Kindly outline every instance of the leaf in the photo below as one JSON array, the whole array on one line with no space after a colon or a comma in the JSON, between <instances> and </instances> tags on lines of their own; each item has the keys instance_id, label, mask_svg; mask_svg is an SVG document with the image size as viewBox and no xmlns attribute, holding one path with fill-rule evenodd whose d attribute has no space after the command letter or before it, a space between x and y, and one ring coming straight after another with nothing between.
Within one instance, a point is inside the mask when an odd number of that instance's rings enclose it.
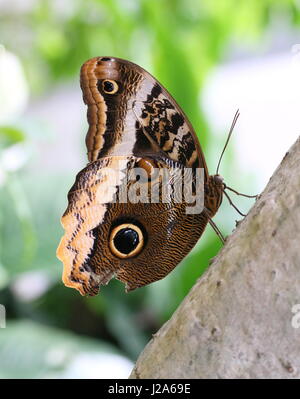
<instances>
[{"instance_id":1,"label":"leaf","mask_svg":"<svg viewBox=\"0 0 300 399\"><path fill-rule=\"evenodd\" d=\"M42 378L62 376L66 374L69 378L76 377L75 370L75 366L81 368L78 364L78 359L85 359L86 367L90 361L92 366L95 367L95 359L98 359L96 374L92 368L87 368L86 376L92 375L102 379L101 370L104 374L105 365L101 362L109 359L108 355L110 355L110 360L115 362L115 368L122 361L126 364L126 359L116 356L118 352L114 347L103 342L88 338L80 337L66 331L60 330L23 320L16 322L8 320L4 329L0 329L0 378ZM130 370L130 364L128 361L127 365L128 373ZM115 377L112 370L111 378Z\"/></svg>"},{"instance_id":2,"label":"leaf","mask_svg":"<svg viewBox=\"0 0 300 399\"><path fill-rule=\"evenodd\" d=\"M8 126L0 126L0 148L6 148L18 143L25 141L25 134L19 129L14 127Z\"/></svg>"}]
</instances>

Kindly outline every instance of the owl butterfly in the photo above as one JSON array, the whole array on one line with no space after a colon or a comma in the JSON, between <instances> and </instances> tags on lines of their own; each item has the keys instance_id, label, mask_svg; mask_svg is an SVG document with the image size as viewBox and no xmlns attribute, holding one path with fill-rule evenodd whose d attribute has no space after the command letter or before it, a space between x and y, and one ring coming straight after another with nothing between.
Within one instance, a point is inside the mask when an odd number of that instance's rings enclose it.
<instances>
[{"instance_id":1,"label":"owl butterfly","mask_svg":"<svg viewBox=\"0 0 300 399\"><path fill-rule=\"evenodd\" d=\"M57 256L64 263L63 281L66 286L75 288L83 295L97 295L100 286L108 283L112 276L125 283L127 292L164 278L185 257L198 241L208 223L217 229L212 220L221 203L225 185L219 175L210 176L198 139L187 117L169 93L158 81L142 68L128 61L110 57L96 57L85 62L81 69L80 79L84 102L88 106L87 115L89 127L86 139L89 163L78 175L68 195L68 206L61 220L65 232L57 251ZM202 170L202 188L203 198L201 211L192 213L186 212L191 204L184 199L179 201L173 189L178 181L180 172L190 170L190 192L195 194L197 170ZM120 200L121 193L135 189L138 183L138 192L144 192L143 200ZM159 187L155 201L153 201L150 182L155 187ZM170 189L166 201L162 194L163 187ZM167 180L163 181L161 171L166 171ZM181 179L176 188L183 186Z\"/></svg>"}]
</instances>

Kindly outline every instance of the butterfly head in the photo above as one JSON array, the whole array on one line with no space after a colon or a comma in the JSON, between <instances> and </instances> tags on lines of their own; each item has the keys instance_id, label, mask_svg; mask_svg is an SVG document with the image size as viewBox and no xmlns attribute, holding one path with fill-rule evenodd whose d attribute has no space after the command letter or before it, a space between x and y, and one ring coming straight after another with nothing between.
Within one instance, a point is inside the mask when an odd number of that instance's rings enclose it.
<instances>
[{"instance_id":1,"label":"butterfly head","mask_svg":"<svg viewBox=\"0 0 300 399\"><path fill-rule=\"evenodd\" d=\"M205 207L209 210L210 214L210 218L214 216L218 210L222 202L223 193L225 185L224 184L223 177L218 174L214 175L211 175L206 186L206 190Z\"/></svg>"},{"instance_id":2,"label":"butterfly head","mask_svg":"<svg viewBox=\"0 0 300 399\"><path fill-rule=\"evenodd\" d=\"M212 176L214 183L218 186L222 186L224 185L223 181L224 183L224 178L220 175L218 174L216 174Z\"/></svg>"}]
</instances>

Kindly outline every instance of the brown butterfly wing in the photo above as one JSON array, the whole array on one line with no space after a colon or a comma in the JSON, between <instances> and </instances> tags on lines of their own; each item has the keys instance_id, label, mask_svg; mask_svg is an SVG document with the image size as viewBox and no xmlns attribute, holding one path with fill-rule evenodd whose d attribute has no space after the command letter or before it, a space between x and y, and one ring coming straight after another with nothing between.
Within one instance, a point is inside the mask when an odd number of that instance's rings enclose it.
<instances>
[{"instance_id":1,"label":"brown butterfly wing","mask_svg":"<svg viewBox=\"0 0 300 399\"><path fill-rule=\"evenodd\" d=\"M172 197L169 203L150 203L150 197L148 203L131 203L123 204L113 200L120 190L123 182L112 180L110 173L105 173L106 168L113 170L122 168L129 172L138 165L140 159L133 156L120 158L114 157L107 157L96 161L90 164L78 174L76 181L68 195L69 205L62 218L62 222L65 232L58 249L57 254L64 264L63 280L66 286L78 289L81 294L94 295L98 293L99 286L107 283L113 276L125 283L127 292L165 277L182 259L193 247L206 226L207 220L205 214L187 215L185 202L176 203ZM143 250L135 257L127 259L121 259L113 254L109 245L111 233L113 226L122 223L133 223L139 225L143 229L145 242ZM161 159L158 166L170 169L170 179L167 184L172 185L174 164L166 163ZM107 190L113 186L113 193Z\"/></svg>"},{"instance_id":2,"label":"brown butterfly wing","mask_svg":"<svg viewBox=\"0 0 300 399\"><path fill-rule=\"evenodd\" d=\"M163 278L177 265L194 246L203 232L208 221L207 213L187 215L185 202L177 203L173 196L168 203L152 203L149 196L147 203L120 203L117 199L122 187L127 185L124 175L132 168L140 165L157 164L159 168L170 169L171 176L168 185L173 186L172 168L199 167L204 168L204 183L208 182L207 166L197 138L186 116L167 91L148 73L133 63L115 58L99 57L87 61L81 68L81 84L84 100L88 107L88 115L89 128L86 139L90 164L78 174L68 197L69 205L61 220L65 232L57 251L57 255L64 264L63 280L65 285L78 289L81 294L96 295L101 284L105 284L114 276L125 283L128 291ZM117 256L110 247L112 232L116 225L125 223L140 226L144 238L142 251L136 255L125 259ZM113 171L122 172L113 180Z\"/></svg>"},{"instance_id":3,"label":"brown butterfly wing","mask_svg":"<svg viewBox=\"0 0 300 399\"><path fill-rule=\"evenodd\" d=\"M86 62L81 69L81 84L84 100L88 107L88 114L89 128L86 139L89 161L93 161L108 155L138 155L146 153L164 152L169 158L187 167L199 167L204 169L206 180L208 176L207 165L197 137L188 119L180 107L164 87L158 83L156 79L141 67L128 61L110 57L96 57ZM115 80L120 88L114 96L105 92L101 84L106 79Z\"/></svg>"}]
</instances>

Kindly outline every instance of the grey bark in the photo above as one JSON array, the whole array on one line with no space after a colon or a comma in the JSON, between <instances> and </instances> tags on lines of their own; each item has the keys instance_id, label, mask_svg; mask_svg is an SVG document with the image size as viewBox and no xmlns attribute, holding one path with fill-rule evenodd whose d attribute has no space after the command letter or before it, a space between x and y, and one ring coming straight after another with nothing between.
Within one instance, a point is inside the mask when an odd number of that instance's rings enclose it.
<instances>
[{"instance_id":1,"label":"grey bark","mask_svg":"<svg viewBox=\"0 0 300 399\"><path fill-rule=\"evenodd\" d=\"M292 312L292 307L300 301L300 137L284 158L263 192L247 216L228 239L220 252L214 259L207 271L196 283L170 320L155 334L138 359L130 378L300 378L300 327L300 318Z\"/></svg>"}]
</instances>

